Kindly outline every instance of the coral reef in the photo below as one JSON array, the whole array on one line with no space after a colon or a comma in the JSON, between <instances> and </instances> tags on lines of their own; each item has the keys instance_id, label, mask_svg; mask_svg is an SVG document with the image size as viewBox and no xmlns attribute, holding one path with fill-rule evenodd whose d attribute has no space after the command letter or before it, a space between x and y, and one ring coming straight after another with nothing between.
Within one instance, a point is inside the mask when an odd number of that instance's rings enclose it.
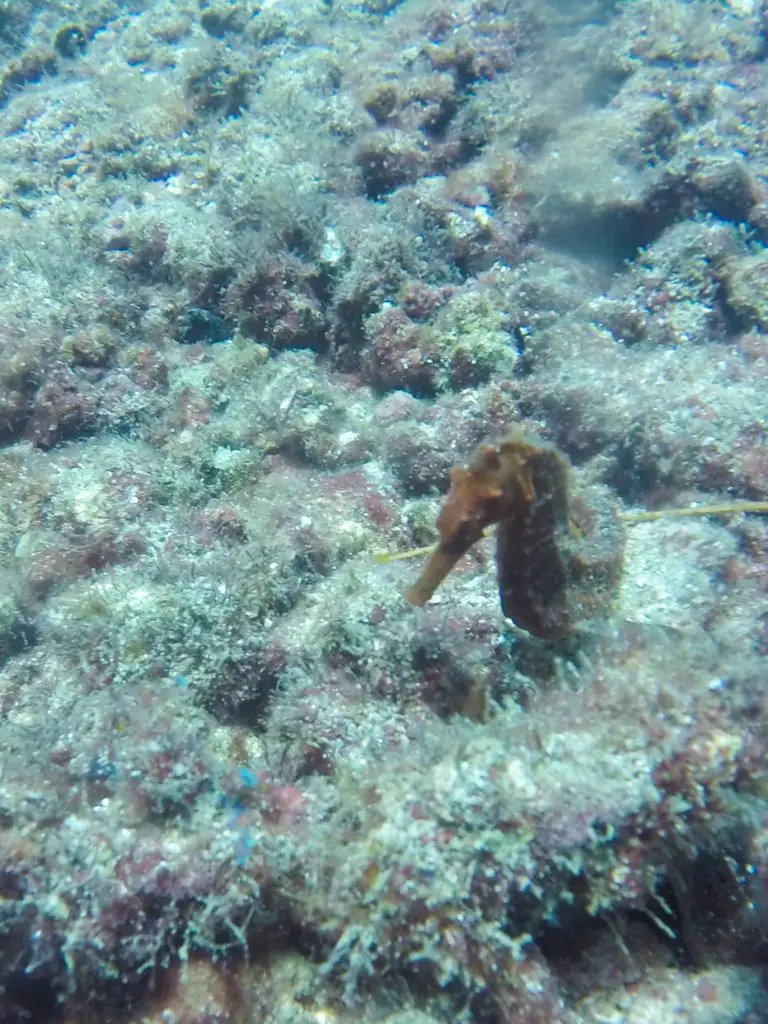
<instances>
[{"instance_id":1,"label":"coral reef","mask_svg":"<svg viewBox=\"0 0 768 1024\"><path fill-rule=\"evenodd\" d=\"M768 520L768 285L768 13L759 0L428 0L143 1L0 2L0 1023L5 1024L592 1024L599 1021L762 1024L768 955L768 697ZM418 548L435 551L423 577L397 555Z\"/></svg>"}]
</instances>

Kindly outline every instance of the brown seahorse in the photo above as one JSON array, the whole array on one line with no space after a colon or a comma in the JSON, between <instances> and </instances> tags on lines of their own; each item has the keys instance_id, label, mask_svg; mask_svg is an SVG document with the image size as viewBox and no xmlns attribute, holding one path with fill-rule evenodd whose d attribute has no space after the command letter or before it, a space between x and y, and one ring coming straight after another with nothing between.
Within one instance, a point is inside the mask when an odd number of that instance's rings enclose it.
<instances>
[{"instance_id":1,"label":"brown seahorse","mask_svg":"<svg viewBox=\"0 0 768 1024\"><path fill-rule=\"evenodd\" d=\"M569 463L555 448L513 433L497 447L486 445L476 450L467 467L452 470L450 488L441 508L437 523L440 539L417 581L405 593L408 602L423 606L459 560L492 524L497 524L496 539L497 579L502 610L508 618L540 639L559 640L572 634L576 618L589 602L590 583L601 589L608 580L602 571L590 578L588 560L578 551L582 533L569 501ZM616 582L624 539L614 534L612 548L619 561L607 573Z\"/></svg>"}]
</instances>

